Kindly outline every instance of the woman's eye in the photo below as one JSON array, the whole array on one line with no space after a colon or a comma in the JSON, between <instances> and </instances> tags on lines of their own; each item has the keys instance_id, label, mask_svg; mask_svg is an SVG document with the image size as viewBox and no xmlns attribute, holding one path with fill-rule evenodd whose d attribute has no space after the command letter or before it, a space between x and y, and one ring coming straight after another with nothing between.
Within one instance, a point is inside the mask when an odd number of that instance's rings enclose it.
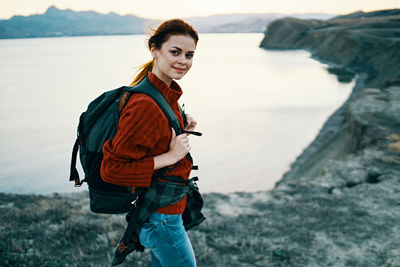
<instances>
[{"instance_id":1,"label":"woman's eye","mask_svg":"<svg viewBox=\"0 0 400 267\"><path fill-rule=\"evenodd\" d=\"M194 55L192 54L186 54L186 58L189 59L193 58Z\"/></svg>"},{"instance_id":2,"label":"woman's eye","mask_svg":"<svg viewBox=\"0 0 400 267\"><path fill-rule=\"evenodd\" d=\"M171 51L171 53L172 55L176 56L180 53L177 51Z\"/></svg>"}]
</instances>

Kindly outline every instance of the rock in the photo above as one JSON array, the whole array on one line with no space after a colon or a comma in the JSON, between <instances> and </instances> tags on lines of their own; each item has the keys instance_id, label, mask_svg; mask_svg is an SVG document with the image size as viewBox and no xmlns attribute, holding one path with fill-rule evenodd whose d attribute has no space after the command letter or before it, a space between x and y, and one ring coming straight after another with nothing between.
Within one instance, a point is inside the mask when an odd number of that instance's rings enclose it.
<instances>
[{"instance_id":1,"label":"rock","mask_svg":"<svg viewBox=\"0 0 400 267\"><path fill-rule=\"evenodd\" d=\"M367 89L362 92L359 97L352 102L349 106L348 114L349 118L349 145L352 151L357 151L366 147L375 146L387 147L392 142L387 138L400 132L400 87L390 87L382 90L376 89Z\"/></svg>"},{"instance_id":2,"label":"rock","mask_svg":"<svg viewBox=\"0 0 400 267\"><path fill-rule=\"evenodd\" d=\"M351 82L354 78L355 77L355 73L352 71L342 67L333 66L329 66L327 69L328 72L337 76L339 82L346 83Z\"/></svg>"}]
</instances>

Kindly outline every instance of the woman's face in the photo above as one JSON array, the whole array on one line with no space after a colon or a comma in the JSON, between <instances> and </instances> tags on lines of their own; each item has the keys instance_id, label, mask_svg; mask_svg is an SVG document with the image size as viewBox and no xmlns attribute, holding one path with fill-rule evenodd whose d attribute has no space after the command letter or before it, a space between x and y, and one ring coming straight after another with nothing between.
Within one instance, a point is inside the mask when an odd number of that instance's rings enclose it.
<instances>
[{"instance_id":1,"label":"woman's face","mask_svg":"<svg viewBox=\"0 0 400 267\"><path fill-rule=\"evenodd\" d=\"M169 85L173 79L179 80L188 72L192 65L193 57L196 46L195 42L193 38L187 35L171 35L167 41L163 43L160 49L156 49L153 45L151 48L151 52L153 57L155 61L152 71L154 74L168 85Z\"/></svg>"}]
</instances>

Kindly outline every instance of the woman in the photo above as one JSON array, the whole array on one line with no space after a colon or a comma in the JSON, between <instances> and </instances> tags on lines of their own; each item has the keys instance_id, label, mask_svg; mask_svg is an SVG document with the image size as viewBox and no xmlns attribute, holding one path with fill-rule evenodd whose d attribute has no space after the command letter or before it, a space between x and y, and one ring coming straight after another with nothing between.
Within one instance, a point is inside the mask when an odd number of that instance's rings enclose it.
<instances>
[{"instance_id":1,"label":"woman","mask_svg":"<svg viewBox=\"0 0 400 267\"><path fill-rule=\"evenodd\" d=\"M176 176L188 180L192 167L191 157L185 157L191 149L188 134L181 134L177 136L159 107L148 95L137 93L132 95L122 112L117 133L113 139L105 143L103 150L104 156L101 168L101 174L104 181L122 186L139 187L149 187L153 176L159 169L173 165L177 166L166 173L170 176ZM135 86L146 77L164 96L178 118L181 128L190 131L195 129L197 122L190 115L186 114L186 122L184 123L178 102L182 92L181 87L174 81L180 79L190 70L199 35L189 24L179 19L164 21L155 31L148 41L148 46L154 59L142 66L141 70L130 86ZM189 239L182 223L182 214L186 206L186 196L178 202L159 209L151 215L149 221L144 224L140 231L139 238L142 245L150 250L153 266L196 266L194 253Z\"/></svg>"}]
</instances>

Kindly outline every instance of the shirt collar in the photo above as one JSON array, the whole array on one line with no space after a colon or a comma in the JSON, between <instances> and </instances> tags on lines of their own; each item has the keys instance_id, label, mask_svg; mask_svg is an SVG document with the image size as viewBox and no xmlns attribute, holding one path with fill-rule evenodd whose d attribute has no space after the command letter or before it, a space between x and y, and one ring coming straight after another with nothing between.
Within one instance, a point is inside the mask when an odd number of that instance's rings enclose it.
<instances>
[{"instance_id":1,"label":"shirt collar","mask_svg":"<svg viewBox=\"0 0 400 267\"><path fill-rule=\"evenodd\" d=\"M155 75L151 72L148 72L148 76L149 80L153 86L157 88L163 95L171 106L176 103L182 94L182 90L178 84L173 79L172 81L170 86L169 86Z\"/></svg>"}]
</instances>

